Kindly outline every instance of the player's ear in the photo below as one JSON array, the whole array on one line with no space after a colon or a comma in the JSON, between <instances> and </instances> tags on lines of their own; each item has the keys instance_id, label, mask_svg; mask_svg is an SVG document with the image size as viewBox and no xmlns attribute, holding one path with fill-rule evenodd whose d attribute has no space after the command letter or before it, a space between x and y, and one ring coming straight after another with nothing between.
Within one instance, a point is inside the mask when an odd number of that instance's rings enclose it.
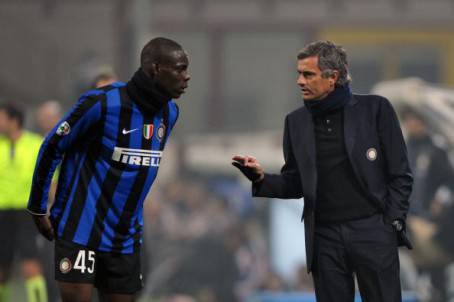
<instances>
[{"instance_id":1,"label":"player's ear","mask_svg":"<svg viewBox=\"0 0 454 302\"><path fill-rule=\"evenodd\" d=\"M144 70L147 75L152 78L154 78L159 72L159 64L155 63L151 63L153 64L147 65L149 66L145 69Z\"/></svg>"},{"instance_id":2,"label":"player's ear","mask_svg":"<svg viewBox=\"0 0 454 302\"><path fill-rule=\"evenodd\" d=\"M154 76L158 75L160 71L160 65L157 63L153 63L151 66L151 68L153 75Z\"/></svg>"}]
</instances>

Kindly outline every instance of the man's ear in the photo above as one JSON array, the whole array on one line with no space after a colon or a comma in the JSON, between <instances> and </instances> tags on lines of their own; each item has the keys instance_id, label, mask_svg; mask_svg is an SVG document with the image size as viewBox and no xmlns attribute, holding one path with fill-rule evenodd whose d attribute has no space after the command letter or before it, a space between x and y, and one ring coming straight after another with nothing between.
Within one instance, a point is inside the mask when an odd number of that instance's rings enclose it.
<instances>
[{"instance_id":1,"label":"man's ear","mask_svg":"<svg viewBox=\"0 0 454 302\"><path fill-rule=\"evenodd\" d=\"M154 78L159 72L160 68L158 64L156 63L152 63L147 71L146 71L151 78Z\"/></svg>"},{"instance_id":2,"label":"man's ear","mask_svg":"<svg viewBox=\"0 0 454 302\"><path fill-rule=\"evenodd\" d=\"M337 82L339 78L339 72L338 70L334 70L331 76L334 81L334 83L338 83Z\"/></svg>"}]
</instances>

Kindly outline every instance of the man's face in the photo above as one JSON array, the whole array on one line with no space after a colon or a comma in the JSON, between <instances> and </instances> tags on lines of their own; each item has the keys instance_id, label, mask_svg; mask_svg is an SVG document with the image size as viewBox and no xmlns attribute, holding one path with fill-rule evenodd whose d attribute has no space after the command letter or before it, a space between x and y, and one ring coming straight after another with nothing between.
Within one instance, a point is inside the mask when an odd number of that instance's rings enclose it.
<instances>
[{"instance_id":1,"label":"man's face","mask_svg":"<svg viewBox=\"0 0 454 302\"><path fill-rule=\"evenodd\" d=\"M339 73L335 73L331 76L327 77L322 77L322 72L318 66L318 56L313 56L298 60L297 65L298 76L297 80L297 84L300 86L303 99L307 101L312 100L320 100L324 98L331 92L334 90L336 81Z\"/></svg>"},{"instance_id":2,"label":"man's face","mask_svg":"<svg viewBox=\"0 0 454 302\"><path fill-rule=\"evenodd\" d=\"M168 59L165 63L157 64L156 69L155 79L160 86L173 98L179 98L185 91L188 86L188 82L190 78L188 71L189 62L186 53L182 50L178 50L170 52Z\"/></svg>"},{"instance_id":3,"label":"man's face","mask_svg":"<svg viewBox=\"0 0 454 302\"><path fill-rule=\"evenodd\" d=\"M45 106L40 108L37 112L36 118L38 126L39 127L42 134L46 134L49 133L58 122L60 120L61 116L56 112L47 106L48 107Z\"/></svg>"}]
</instances>

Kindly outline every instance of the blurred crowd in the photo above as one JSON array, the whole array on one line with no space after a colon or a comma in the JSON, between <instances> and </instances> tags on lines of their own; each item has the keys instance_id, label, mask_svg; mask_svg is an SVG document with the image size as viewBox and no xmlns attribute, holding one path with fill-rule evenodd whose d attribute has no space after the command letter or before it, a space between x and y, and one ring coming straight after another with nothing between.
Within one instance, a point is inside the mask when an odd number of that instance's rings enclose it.
<instances>
[{"instance_id":1,"label":"blurred crowd","mask_svg":"<svg viewBox=\"0 0 454 302\"><path fill-rule=\"evenodd\" d=\"M413 190L410 199L410 210L407 221L408 229L415 247L407 256L412 260L405 267L403 264L403 270L411 271L413 264L415 272L407 275L408 286L416 290L421 301L454 301L454 276L451 265L454 259L454 241L451 234L454 230L454 174L449 147L444 139L435 131L436 127L428 122L422 113L411 107L403 107L400 111L402 126L406 133L407 145L409 158L414 178Z\"/></svg>"},{"instance_id":2,"label":"blurred crowd","mask_svg":"<svg viewBox=\"0 0 454 302\"><path fill-rule=\"evenodd\" d=\"M278 292L293 290L311 290L311 281L307 275L305 266L301 266L295 280L290 284L274 272L270 263L268 232L269 223L268 202L261 200L252 200L249 189L234 179L203 176L196 177L192 176L170 183L151 195L151 199L144 211L145 221L145 241L149 267L149 273L143 295L147 297L157 297L166 301L204 301L209 302L246 301L248 297L259 291Z\"/></svg>"}]
</instances>

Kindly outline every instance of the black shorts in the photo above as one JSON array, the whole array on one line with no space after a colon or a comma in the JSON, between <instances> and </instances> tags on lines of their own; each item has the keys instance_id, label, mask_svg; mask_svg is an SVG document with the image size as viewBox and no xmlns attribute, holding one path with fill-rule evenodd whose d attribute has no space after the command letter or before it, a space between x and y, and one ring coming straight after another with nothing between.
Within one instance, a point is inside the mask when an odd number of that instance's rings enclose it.
<instances>
[{"instance_id":1,"label":"black shorts","mask_svg":"<svg viewBox=\"0 0 454 302\"><path fill-rule=\"evenodd\" d=\"M86 247L70 242L57 239L55 243L55 279L59 281L73 283L88 283L92 284L101 291L105 293L134 294L143 287L140 260L140 251L130 254L122 254L106 252L102 252L91 250Z\"/></svg>"},{"instance_id":2,"label":"black shorts","mask_svg":"<svg viewBox=\"0 0 454 302\"><path fill-rule=\"evenodd\" d=\"M39 235L33 222L31 215L25 210L0 210L0 269L4 270L8 270L15 259L20 260L37 259L38 253L37 239Z\"/></svg>"}]
</instances>

